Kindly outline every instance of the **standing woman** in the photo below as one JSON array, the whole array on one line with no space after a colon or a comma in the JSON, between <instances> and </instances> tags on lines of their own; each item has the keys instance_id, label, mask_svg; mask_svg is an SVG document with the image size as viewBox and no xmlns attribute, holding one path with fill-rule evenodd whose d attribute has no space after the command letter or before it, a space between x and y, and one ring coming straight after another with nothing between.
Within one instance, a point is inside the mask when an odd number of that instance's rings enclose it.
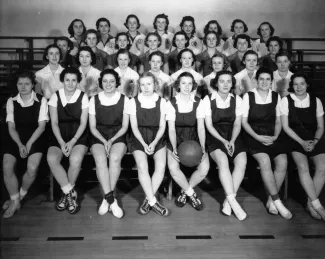
<instances>
[{"instance_id":1,"label":"standing woman","mask_svg":"<svg viewBox=\"0 0 325 259\"><path fill-rule=\"evenodd\" d=\"M210 31L214 31L219 35L220 39L219 43L216 48L219 52L223 52L224 51L224 47L225 41L221 39L223 32L221 27L217 20L211 20L205 25L204 30L204 35L208 35L206 34ZM203 48L204 50L208 47L205 45L203 45Z\"/></svg>"},{"instance_id":2,"label":"standing woman","mask_svg":"<svg viewBox=\"0 0 325 259\"><path fill-rule=\"evenodd\" d=\"M104 198L98 210L98 215L105 215L108 211L112 211L113 215L118 218L123 217L123 211L119 206L114 196L114 192L121 170L121 161L126 151L126 134L129 123L129 116L127 110L129 99L116 90L120 82L119 76L117 72L111 69L105 69L101 74L99 80L99 87L104 90L90 99L89 108L89 120L90 130L92 134L90 141L91 150L96 164L96 173L104 193ZM109 159L109 169L107 166L107 156Z\"/></svg>"},{"instance_id":3,"label":"standing woman","mask_svg":"<svg viewBox=\"0 0 325 259\"><path fill-rule=\"evenodd\" d=\"M278 69L276 61L276 56L282 49L283 44L281 39L280 38L276 36L271 36L266 43L266 46L269 52L270 53L266 55L259 59L259 67L265 67L271 70L271 71L275 71Z\"/></svg>"},{"instance_id":4,"label":"standing woman","mask_svg":"<svg viewBox=\"0 0 325 259\"><path fill-rule=\"evenodd\" d=\"M88 131L86 128L88 119L88 96L76 87L81 80L81 74L78 69L70 67L63 70L60 76L61 81L65 87L54 93L48 103L53 134L51 138L47 155L47 159L51 172L59 184L63 192L61 199L57 203L55 208L59 211L64 211L67 207L70 214L74 214L79 211L80 206L77 202L77 193L74 189L75 183L80 171L82 161L88 149L87 145ZM61 164L62 156L69 157L69 168L67 173Z\"/></svg>"},{"instance_id":5,"label":"standing woman","mask_svg":"<svg viewBox=\"0 0 325 259\"><path fill-rule=\"evenodd\" d=\"M288 219L292 218L292 214L283 204L278 194L286 175L287 167L287 147L286 138L281 137L280 104L280 98L279 94L274 92L270 89L273 78L273 73L269 70L265 68L261 68L256 72L257 86L258 87L246 93L243 98L242 109L243 112L242 125L244 129L246 145L248 151L254 158L258 162L263 182L269 194L268 200L266 206L268 210L271 214L280 214L283 218ZM270 159L274 159L275 168L273 172Z\"/></svg>"},{"instance_id":6,"label":"standing woman","mask_svg":"<svg viewBox=\"0 0 325 259\"><path fill-rule=\"evenodd\" d=\"M193 208L199 211L203 209L203 205L193 188L201 182L207 175L209 168L209 159L206 154L205 147L206 139L204 121L204 108L201 100L193 95L192 92L197 86L197 85L192 74L188 72L183 72L178 77L174 85L174 86L178 93L168 104L166 120L168 121L168 126L169 140L167 152L168 154L168 167L172 177L181 188L181 192L175 197L175 204L179 207L183 207L189 199ZM191 176L189 182L180 168L180 162L177 151L178 147L183 141L193 140L199 142L202 149L202 159L195 172Z\"/></svg>"},{"instance_id":7,"label":"standing woman","mask_svg":"<svg viewBox=\"0 0 325 259\"><path fill-rule=\"evenodd\" d=\"M163 216L169 216L169 210L158 202L155 195L162 182L164 176L166 164L166 144L164 136L166 125L165 115L166 107L166 100L158 96L157 92L158 84L157 80L153 74L149 72L141 76L139 82L139 86L141 93L130 101L129 110L132 133L129 144L129 149L132 153L136 162L138 170L138 178L146 196L139 210L142 215L148 214L152 208L157 214ZM152 156L154 160L155 170L152 176L150 178L148 164L148 156Z\"/></svg>"},{"instance_id":8,"label":"standing woman","mask_svg":"<svg viewBox=\"0 0 325 259\"><path fill-rule=\"evenodd\" d=\"M180 26L181 30L185 32L189 39L189 46L188 48L192 50L195 55L198 55L202 50L202 46L203 46L202 42L195 33L196 31L195 21L193 17L191 16L184 16L181 21Z\"/></svg>"},{"instance_id":9,"label":"standing woman","mask_svg":"<svg viewBox=\"0 0 325 259\"><path fill-rule=\"evenodd\" d=\"M185 32L181 31L177 32L176 32L174 36L172 41L172 45L175 49L168 54L169 71L171 75L172 74L179 70L181 67L180 63L179 65L178 55L180 51L188 47L189 45L189 39Z\"/></svg>"},{"instance_id":10,"label":"standing woman","mask_svg":"<svg viewBox=\"0 0 325 259\"><path fill-rule=\"evenodd\" d=\"M280 52L276 54L275 59L277 66L278 69L275 71L273 73L274 78L272 86L272 90L279 93L281 97L287 96L289 93L288 91L290 79L293 74L289 69L291 63L290 60L290 54L286 51L280 51Z\"/></svg>"},{"instance_id":11,"label":"standing woman","mask_svg":"<svg viewBox=\"0 0 325 259\"><path fill-rule=\"evenodd\" d=\"M242 112L241 108L242 100L239 96L231 94L231 90L235 87L235 79L231 72L227 71L222 71L217 73L215 79L211 80L210 86L213 93L204 98L205 114L205 121L207 129L209 133L207 137L207 145L208 151L218 167L219 177L226 195L222 212L230 217L232 209L239 220L244 220L247 216L235 198L240 185L244 177L247 160L244 144L240 134L241 128ZM229 167L230 159L234 164L234 169L231 175Z\"/></svg>"},{"instance_id":12,"label":"standing woman","mask_svg":"<svg viewBox=\"0 0 325 259\"><path fill-rule=\"evenodd\" d=\"M305 74L299 72L292 75L289 88L290 94L282 99L281 104L281 119L284 131L292 138L292 156L297 166L301 184L305 191L308 197L307 210L313 218L325 220L325 209L318 199L324 185L325 179L325 139L323 138L324 128L324 121L323 117L324 113L321 101L316 97L307 93L309 86L308 80ZM315 163L315 172L313 178L311 176L308 161L308 157Z\"/></svg>"},{"instance_id":13,"label":"standing woman","mask_svg":"<svg viewBox=\"0 0 325 259\"><path fill-rule=\"evenodd\" d=\"M153 25L155 32L159 34L161 38L161 44L159 48L159 49L162 53L167 54L170 52L172 40L173 40L174 34L168 31L169 21L168 16L163 13L157 15L154 20Z\"/></svg>"},{"instance_id":14,"label":"standing woman","mask_svg":"<svg viewBox=\"0 0 325 259\"><path fill-rule=\"evenodd\" d=\"M4 182L10 196L10 200L5 203L3 207L5 211L3 218L9 218L13 216L15 212L19 210L21 205L20 202L24 198L35 179L41 159L46 147L45 145L46 141L42 135L45 130L46 123L49 119L48 114L47 102L45 98L33 91L33 88L36 82L34 73L27 71L21 71L16 76L16 83L19 94L8 99L6 108L7 114L6 121L8 124L9 135L6 139L8 140L3 147L4 151L3 162L3 172ZM22 178L22 184L19 191L18 180L15 174L15 169L17 162L27 158L27 168L25 173Z\"/></svg>"},{"instance_id":15,"label":"standing woman","mask_svg":"<svg viewBox=\"0 0 325 259\"><path fill-rule=\"evenodd\" d=\"M109 34L111 25L109 20L103 17L101 18L99 18L96 22L96 26L97 30L100 34L100 36L97 45L98 48L104 51L109 55L111 55L114 53L115 43L115 38Z\"/></svg>"},{"instance_id":16,"label":"standing woman","mask_svg":"<svg viewBox=\"0 0 325 259\"><path fill-rule=\"evenodd\" d=\"M254 41L255 47L256 45L256 50L260 58L268 54L269 52L267 47L266 44L270 37L272 37L275 31L274 27L268 22L264 22L262 23L261 23L257 30L257 34L260 38Z\"/></svg>"},{"instance_id":17,"label":"standing woman","mask_svg":"<svg viewBox=\"0 0 325 259\"><path fill-rule=\"evenodd\" d=\"M74 47L71 51L70 53L73 57L74 56L78 53L78 50L82 45L84 41L85 37L85 33L87 29L82 20L78 19L74 19L70 24L68 28L68 32L70 35L70 39L73 43Z\"/></svg>"},{"instance_id":18,"label":"standing woman","mask_svg":"<svg viewBox=\"0 0 325 259\"><path fill-rule=\"evenodd\" d=\"M133 14L129 14L131 15L128 15L124 24L124 26L128 29L127 34L128 35L130 40L131 40L131 45L130 52L131 52L136 55L139 56L144 53L144 43L145 35L144 35L137 30L141 27L141 26L139 18L135 15Z\"/></svg>"}]
</instances>

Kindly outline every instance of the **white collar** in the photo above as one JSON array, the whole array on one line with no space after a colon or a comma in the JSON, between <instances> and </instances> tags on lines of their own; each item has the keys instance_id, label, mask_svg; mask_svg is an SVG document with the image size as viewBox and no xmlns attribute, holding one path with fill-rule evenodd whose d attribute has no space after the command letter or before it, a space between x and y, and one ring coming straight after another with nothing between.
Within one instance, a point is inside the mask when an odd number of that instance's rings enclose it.
<instances>
[{"instance_id":1,"label":"white collar","mask_svg":"<svg viewBox=\"0 0 325 259\"><path fill-rule=\"evenodd\" d=\"M308 101L310 98L309 94L307 92L307 96L302 100L299 99L294 93L290 93L291 98L296 102L301 102Z\"/></svg>"},{"instance_id":2,"label":"white collar","mask_svg":"<svg viewBox=\"0 0 325 259\"><path fill-rule=\"evenodd\" d=\"M180 103L178 102L181 101L180 93L177 93L175 97L176 101L176 104ZM194 93L193 95L191 92L190 97L190 101L195 102L196 102L195 99Z\"/></svg>"},{"instance_id":3,"label":"white collar","mask_svg":"<svg viewBox=\"0 0 325 259\"><path fill-rule=\"evenodd\" d=\"M104 91L100 92L98 95L99 100L101 101L108 100L112 101L116 101L120 99L121 93L117 90L116 90L113 96L109 97L106 96Z\"/></svg>"},{"instance_id":4,"label":"white collar","mask_svg":"<svg viewBox=\"0 0 325 259\"><path fill-rule=\"evenodd\" d=\"M50 66L49 63L46 67L45 66L43 72L46 74L50 74L48 73L52 74L52 69L51 71ZM55 72L54 74L60 73L59 74L63 71L63 68L59 63L58 68Z\"/></svg>"},{"instance_id":5,"label":"white collar","mask_svg":"<svg viewBox=\"0 0 325 259\"><path fill-rule=\"evenodd\" d=\"M27 104L33 102L31 101L35 101L39 102L39 101L35 92L32 90L30 99L28 100ZM11 99L14 100L21 104L24 104L24 102L21 97L20 93L19 93L14 97Z\"/></svg>"},{"instance_id":6,"label":"white collar","mask_svg":"<svg viewBox=\"0 0 325 259\"><path fill-rule=\"evenodd\" d=\"M72 103L76 102L76 101L80 95L81 94L81 90L77 88L69 101L67 100L64 90L64 88L63 88L59 90L58 90L63 107L64 106L68 103Z\"/></svg>"},{"instance_id":7,"label":"white collar","mask_svg":"<svg viewBox=\"0 0 325 259\"><path fill-rule=\"evenodd\" d=\"M145 97L145 96L141 93L138 94L138 99L140 103L144 102L148 102L148 101L152 102L156 102L157 101L159 97L157 93L154 92L150 99Z\"/></svg>"},{"instance_id":8,"label":"white collar","mask_svg":"<svg viewBox=\"0 0 325 259\"><path fill-rule=\"evenodd\" d=\"M224 100L223 99L220 95L219 95L217 91L213 91L211 96L211 100L218 99ZM224 99L225 102L232 97L233 97L235 96L231 93L229 93L226 99L225 101Z\"/></svg>"}]
</instances>

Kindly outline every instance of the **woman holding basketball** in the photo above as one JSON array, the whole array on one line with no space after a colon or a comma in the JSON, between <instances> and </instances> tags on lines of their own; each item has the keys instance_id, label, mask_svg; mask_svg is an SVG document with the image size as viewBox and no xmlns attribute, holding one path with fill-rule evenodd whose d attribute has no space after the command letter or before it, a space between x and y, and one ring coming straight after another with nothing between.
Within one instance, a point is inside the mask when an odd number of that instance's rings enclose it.
<instances>
[{"instance_id":1,"label":"woman holding basketball","mask_svg":"<svg viewBox=\"0 0 325 259\"><path fill-rule=\"evenodd\" d=\"M232 209L239 220L244 220L247 216L237 201L235 197L244 176L246 167L247 159L243 141L240 134L241 128L242 113L241 108L242 98L229 92L235 87L235 79L231 72L227 71L219 71L211 81L210 85L212 93L204 98L203 102L205 109L205 121L208 132L207 139L207 148L212 158L218 166L219 178L226 194L226 198L223 204L222 212L230 217ZM229 168L229 160L233 160L234 164L234 169L232 175Z\"/></svg>"},{"instance_id":2,"label":"woman holding basketball","mask_svg":"<svg viewBox=\"0 0 325 259\"><path fill-rule=\"evenodd\" d=\"M205 116L202 101L191 92L196 89L197 85L192 74L188 72L183 72L178 77L174 86L178 93L168 104L166 120L168 121L169 142L167 146L168 167L172 177L182 190L175 198L175 204L179 207L183 207L189 198L192 206L197 210L203 210L203 205L193 188L201 182L207 175L209 168L209 160L205 150L205 135L204 118ZM195 172L191 176L189 182L184 174L180 169L180 160L177 151L178 147L183 141L194 140L200 143L202 150L202 159Z\"/></svg>"}]
</instances>

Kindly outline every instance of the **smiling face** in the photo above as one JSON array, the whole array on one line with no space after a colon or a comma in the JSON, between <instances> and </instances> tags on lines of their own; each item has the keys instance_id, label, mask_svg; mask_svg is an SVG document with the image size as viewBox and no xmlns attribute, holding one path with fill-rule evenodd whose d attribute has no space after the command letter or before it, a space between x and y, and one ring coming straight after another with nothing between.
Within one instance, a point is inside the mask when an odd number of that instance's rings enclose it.
<instances>
[{"instance_id":1,"label":"smiling face","mask_svg":"<svg viewBox=\"0 0 325 259\"><path fill-rule=\"evenodd\" d=\"M244 24L241 22L237 22L236 24L235 22L234 29L234 34L236 35L243 34L244 32Z\"/></svg>"},{"instance_id":2,"label":"smiling face","mask_svg":"<svg viewBox=\"0 0 325 259\"><path fill-rule=\"evenodd\" d=\"M22 95L26 95L31 94L33 87L33 85L30 78L26 77L20 77L22 78L18 78L17 84L17 88L21 96Z\"/></svg>"},{"instance_id":3,"label":"smiling face","mask_svg":"<svg viewBox=\"0 0 325 259\"><path fill-rule=\"evenodd\" d=\"M132 32L136 32L138 27L137 19L133 17L131 17L128 19L127 26L129 31Z\"/></svg>"},{"instance_id":4,"label":"smiling face","mask_svg":"<svg viewBox=\"0 0 325 259\"><path fill-rule=\"evenodd\" d=\"M289 70L290 62L287 56L279 56L276 61L277 66L279 71L283 72L287 72Z\"/></svg>"},{"instance_id":5,"label":"smiling face","mask_svg":"<svg viewBox=\"0 0 325 259\"><path fill-rule=\"evenodd\" d=\"M119 67L123 69L127 68L130 61L130 59L128 55L129 54L119 54L117 59Z\"/></svg>"},{"instance_id":6,"label":"smiling face","mask_svg":"<svg viewBox=\"0 0 325 259\"><path fill-rule=\"evenodd\" d=\"M80 36L83 34L84 30L83 23L80 21L75 21L73 25L73 30L75 35Z\"/></svg>"},{"instance_id":7,"label":"smiling face","mask_svg":"<svg viewBox=\"0 0 325 259\"><path fill-rule=\"evenodd\" d=\"M148 76L140 78L139 83L142 95L149 96L153 95L155 87L154 83L154 79L150 76Z\"/></svg>"},{"instance_id":8,"label":"smiling face","mask_svg":"<svg viewBox=\"0 0 325 259\"><path fill-rule=\"evenodd\" d=\"M184 51L186 52L182 53L181 59L180 61L182 65L182 68L188 68L192 67L193 59L192 53L188 51Z\"/></svg>"},{"instance_id":9,"label":"smiling face","mask_svg":"<svg viewBox=\"0 0 325 259\"><path fill-rule=\"evenodd\" d=\"M295 77L293 81L293 89L296 96L302 96L306 95L308 86L304 78L302 77Z\"/></svg>"},{"instance_id":10,"label":"smiling face","mask_svg":"<svg viewBox=\"0 0 325 259\"><path fill-rule=\"evenodd\" d=\"M126 49L128 44L129 44L129 42L127 36L123 35L119 36L117 40L117 44L120 50L121 49Z\"/></svg>"},{"instance_id":11,"label":"smiling face","mask_svg":"<svg viewBox=\"0 0 325 259\"><path fill-rule=\"evenodd\" d=\"M91 48L92 48L96 47L97 43L97 35L94 33L88 33L85 41L87 45Z\"/></svg>"},{"instance_id":12,"label":"smiling face","mask_svg":"<svg viewBox=\"0 0 325 259\"><path fill-rule=\"evenodd\" d=\"M98 31L99 31L101 35L105 35L109 33L110 29L110 27L109 27L107 22L105 21L101 21L98 26Z\"/></svg>"},{"instance_id":13,"label":"smiling face","mask_svg":"<svg viewBox=\"0 0 325 259\"><path fill-rule=\"evenodd\" d=\"M64 83L63 81L65 91L70 92L74 92L76 90L78 82L77 77L77 76L78 75L74 74L67 73L66 75L65 73L64 79Z\"/></svg>"},{"instance_id":14,"label":"smiling face","mask_svg":"<svg viewBox=\"0 0 325 259\"><path fill-rule=\"evenodd\" d=\"M105 74L103 78L102 79L102 86L105 93L114 93L116 89L117 85L116 86L116 81L115 77L111 74Z\"/></svg>"},{"instance_id":15,"label":"smiling face","mask_svg":"<svg viewBox=\"0 0 325 259\"><path fill-rule=\"evenodd\" d=\"M147 40L147 43L150 49L150 50L154 51L158 49L158 44L159 46L160 42L156 36L152 35L153 36L149 36Z\"/></svg>"},{"instance_id":16,"label":"smiling face","mask_svg":"<svg viewBox=\"0 0 325 259\"><path fill-rule=\"evenodd\" d=\"M158 18L157 20L156 18L156 22L155 24L157 28L157 30L163 32L161 31L165 31L167 24L166 19L162 18Z\"/></svg>"},{"instance_id":17,"label":"smiling face","mask_svg":"<svg viewBox=\"0 0 325 259\"><path fill-rule=\"evenodd\" d=\"M183 24L182 30L190 37L194 29L194 26L192 21L185 21Z\"/></svg>"},{"instance_id":18,"label":"smiling face","mask_svg":"<svg viewBox=\"0 0 325 259\"><path fill-rule=\"evenodd\" d=\"M149 62L150 67L153 72L159 72L162 65L162 62L161 57L157 55L153 55L150 61Z\"/></svg>"},{"instance_id":19,"label":"smiling face","mask_svg":"<svg viewBox=\"0 0 325 259\"><path fill-rule=\"evenodd\" d=\"M222 74L224 75L219 76L217 84L218 90L218 92L225 94L229 94L230 91L232 87L232 79L231 75L226 74Z\"/></svg>"},{"instance_id":20,"label":"smiling face","mask_svg":"<svg viewBox=\"0 0 325 259\"><path fill-rule=\"evenodd\" d=\"M279 52L280 48L280 46L278 42L276 41L271 41L269 45L269 49L268 47L270 53L273 55L275 55Z\"/></svg>"},{"instance_id":21,"label":"smiling face","mask_svg":"<svg viewBox=\"0 0 325 259\"><path fill-rule=\"evenodd\" d=\"M244 62L245 66L248 71L254 71L256 69L257 63L257 56L254 54L250 54L246 55Z\"/></svg>"},{"instance_id":22,"label":"smiling face","mask_svg":"<svg viewBox=\"0 0 325 259\"><path fill-rule=\"evenodd\" d=\"M180 50L185 48L185 43L186 45L187 41L184 35L176 35L175 42L176 45L179 50L180 48Z\"/></svg>"},{"instance_id":23,"label":"smiling face","mask_svg":"<svg viewBox=\"0 0 325 259\"><path fill-rule=\"evenodd\" d=\"M214 57L212 60L212 67L214 71L214 72L218 72L223 70L224 64L224 59L220 57Z\"/></svg>"},{"instance_id":24,"label":"smiling face","mask_svg":"<svg viewBox=\"0 0 325 259\"><path fill-rule=\"evenodd\" d=\"M179 87L180 91L181 94L188 95L192 92L193 86L193 79L191 77L187 76L182 76L180 79Z\"/></svg>"},{"instance_id":25,"label":"smiling face","mask_svg":"<svg viewBox=\"0 0 325 259\"><path fill-rule=\"evenodd\" d=\"M258 80L257 81L257 89L264 91L268 91L271 87L272 79L271 80L271 75L267 73L261 73L259 76Z\"/></svg>"},{"instance_id":26,"label":"smiling face","mask_svg":"<svg viewBox=\"0 0 325 259\"><path fill-rule=\"evenodd\" d=\"M271 31L270 26L267 24L263 24L262 26L261 24L260 30L262 38L266 38L266 39L270 37Z\"/></svg>"},{"instance_id":27,"label":"smiling face","mask_svg":"<svg viewBox=\"0 0 325 259\"><path fill-rule=\"evenodd\" d=\"M49 48L47 56L47 60L48 59L50 64L55 65L57 65L60 60L60 53L59 49L55 47L56 48Z\"/></svg>"},{"instance_id":28,"label":"smiling face","mask_svg":"<svg viewBox=\"0 0 325 259\"><path fill-rule=\"evenodd\" d=\"M206 35L208 36L206 38L207 46L207 47L211 48L215 48L217 44L217 38L215 34L210 33Z\"/></svg>"}]
</instances>

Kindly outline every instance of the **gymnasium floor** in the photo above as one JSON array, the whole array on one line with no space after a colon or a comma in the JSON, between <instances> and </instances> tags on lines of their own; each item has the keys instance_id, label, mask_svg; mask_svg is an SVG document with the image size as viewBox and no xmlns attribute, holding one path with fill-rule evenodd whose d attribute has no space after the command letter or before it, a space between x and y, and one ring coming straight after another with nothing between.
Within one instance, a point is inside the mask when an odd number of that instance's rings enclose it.
<instances>
[{"instance_id":1,"label":"gymnasium floor","mask_svg":"<svg viewBox=\"0 0 325 259\"><path fill-rule=\"evenodd\" d=\"M82 202L82 207L79 213L71 216L67 211L57 212L54 208L54 203L46 202L46 193L40 193L26 201L22 210L11 219L1 221L1 258L8 259L16 258L23 259L77 258L82 259L112 258L116 259L129 258L169 258L173 259L192 258L261 259L265 258L298 259L325 258L325 222L312 219L304 210L297 197L291 197L285 202L294 214L294 218L286 221L279 216L272 216L267 213L261 200L265 199L263 188L258 188L251 192L241 189L238 194L238 199L250 217L240 223L234 216L228 217L220 214L220 205L223 199L223 193L220 187L212 187L202 183L197 190L205 205L204 210L200 212L196 211L188 204L183 208L177 208L173 202L163 197L162 201L172 212L169 217L163 218L152 212L145 216L139 215L136 211L144 196L138 183L126 184L119 181L117 195L120 204L126 212L124 218L120 220L115 218L110 214L103 216L97 215L97 209L101 201L100 191L97 183L89 186Z\"/></svg>"}]
</instances>

